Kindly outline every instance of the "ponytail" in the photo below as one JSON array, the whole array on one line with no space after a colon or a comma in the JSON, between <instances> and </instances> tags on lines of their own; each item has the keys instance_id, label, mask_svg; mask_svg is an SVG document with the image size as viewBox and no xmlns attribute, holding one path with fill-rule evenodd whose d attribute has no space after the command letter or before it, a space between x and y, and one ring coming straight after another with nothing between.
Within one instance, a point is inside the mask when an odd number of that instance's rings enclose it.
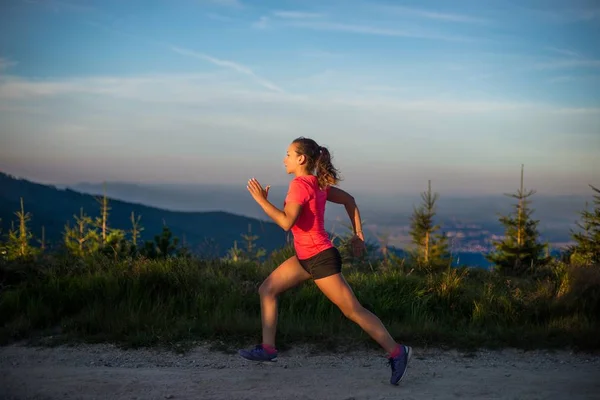
<instances>
[{"instance_id":1,"label":"ponytail","mask_svg":"<svg viewBox=\"0 0 600 400\"><path fill-rule=\"evenodd\" d=\"M320 154L317 159L316 166L316 175L318 179L320 188L324 188L330 186L336 185L341 179L339 176L339 172L333 165L331 160L332 158L330 153L326 147L319 146L320 150Z\"/></svg>"}]
</instances>

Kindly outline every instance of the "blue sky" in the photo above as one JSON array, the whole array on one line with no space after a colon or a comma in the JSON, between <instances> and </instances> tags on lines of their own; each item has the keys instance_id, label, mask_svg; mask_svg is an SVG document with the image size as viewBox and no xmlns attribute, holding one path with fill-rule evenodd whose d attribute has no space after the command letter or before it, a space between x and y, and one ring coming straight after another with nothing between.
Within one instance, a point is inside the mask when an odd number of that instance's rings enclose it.
<instances>
[{"instance_id":1,"label":"blue sky","mask_svg":"<svg viewBox=\"0 0 600 400\"><path fill-rule=\"evenodd\" d=\"M5 0L0 15L0 170L42 182L63 183L110 180L135 182L228 183L243 185L253 175L263 183L280 184L288 181L281 164L288 142L300 135L311 137L330 148L345 179L342 186L351 190L412 193L425 190L429 178L440 193L502 193L517 188L521 163L525 163L526 185L544 193L589 193L588 183L600 186L600 7L596 1L320 1L180 0L162 1Z\"/></svg>"}]
</instances>

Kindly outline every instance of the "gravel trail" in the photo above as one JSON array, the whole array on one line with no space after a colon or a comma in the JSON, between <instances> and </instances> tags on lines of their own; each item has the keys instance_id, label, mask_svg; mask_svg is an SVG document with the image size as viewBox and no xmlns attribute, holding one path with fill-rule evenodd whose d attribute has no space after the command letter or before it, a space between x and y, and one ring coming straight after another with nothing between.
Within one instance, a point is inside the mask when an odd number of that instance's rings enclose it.
<instances>
[{"instance_id":1,"label":"gravel trail","mask_svg":"<svg viewBox=\"0 0 600 400\"><path fill-rule=\"evenodd\" d=\"M319 355L307 347L296 347L280 354L278 362L268 365L251 363L234 354L211 350L206 346L198 347L183 355L161 350L122 350L110 344L49 347L30 347L15 345L0 347L0 399L12 400L97 399L125 400L140 399L306 399L310 400L410 399L600 399L600 357L587 354L574 354L564 351L559 352L506 350L466 353L450 350L416 348L406 377L398 387L388 384L390 372L381 351L363 351Z\"/></svg>"}]
</instances>

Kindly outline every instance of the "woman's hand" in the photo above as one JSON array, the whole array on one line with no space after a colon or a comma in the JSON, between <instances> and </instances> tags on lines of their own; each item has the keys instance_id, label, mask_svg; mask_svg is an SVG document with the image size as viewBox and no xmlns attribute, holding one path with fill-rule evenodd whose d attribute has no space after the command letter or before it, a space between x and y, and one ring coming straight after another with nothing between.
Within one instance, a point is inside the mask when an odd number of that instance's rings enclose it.
<instances>
[{"instance_id":1,"label":"woman's hand","mask_svg":"<svg viewBox=\"0 0 600 400\"><path fill-rule=\"evenodd\" d=\"M267 200L270 187L271 186L267 184L266 189L263 189L259 182L255 178L251 178L248 182L247 188L257 203Z\"/></svg>"},{"instance_id":2,"label":"woman's hand","mask_svg":"<svg viewBox=\"0 0 600 400\"><path fill-rule=\"evenodd\" d=\"M366 250L366 246L364 242L364 236L362 232L358 232L352 237L351 241L352 251L354 256L357 257L361 256Z\"/></svg>"}]
</instances>

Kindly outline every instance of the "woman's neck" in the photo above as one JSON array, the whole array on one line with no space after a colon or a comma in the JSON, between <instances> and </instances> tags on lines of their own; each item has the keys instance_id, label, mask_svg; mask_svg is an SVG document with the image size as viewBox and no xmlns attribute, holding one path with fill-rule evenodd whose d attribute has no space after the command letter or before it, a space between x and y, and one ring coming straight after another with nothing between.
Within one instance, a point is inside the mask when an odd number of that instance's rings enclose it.
<instances>
[{"instance_id":1,"label":"woman's neck","mask_svg":"<svg viewBox=\"0 0 600 400\"><path fill-rule=\"evenodd\" d=\"M313 174L305 170L303 170L295 173L295 177L306 176L310 176Z\"/></svg>"}]
</instances>

